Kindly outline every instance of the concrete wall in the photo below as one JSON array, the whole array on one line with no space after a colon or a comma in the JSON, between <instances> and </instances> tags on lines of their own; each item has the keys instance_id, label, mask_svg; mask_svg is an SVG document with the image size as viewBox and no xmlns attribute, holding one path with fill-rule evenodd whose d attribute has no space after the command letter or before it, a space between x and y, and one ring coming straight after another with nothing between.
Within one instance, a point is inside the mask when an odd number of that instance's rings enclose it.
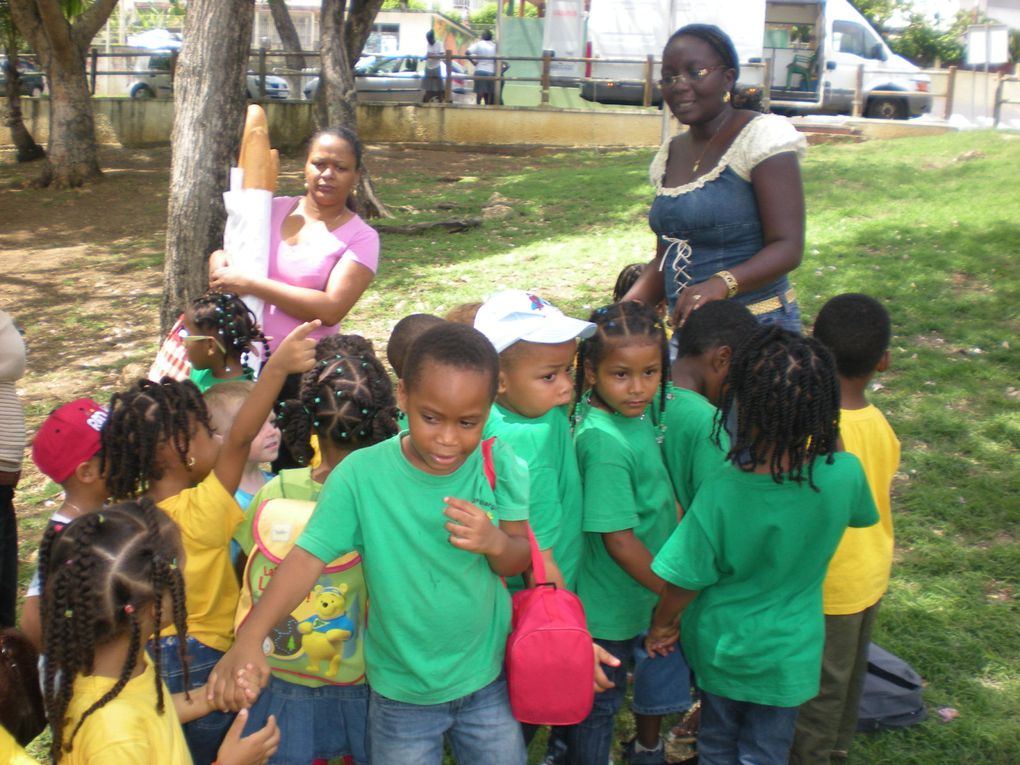
<instances>
[{"instance_id":1,"label":"concrete wall","mask_svg":"<svg viewBox=\"0 0 1020 765\"><path fill-rule=\"evenodd\" d=\"M661 113L621 110L602 112L505 107L499 108L468 106L362 104L357 108L361 137L368 142L380 142L506 146L621 147L658 145L661 126ZM168 99L95 98L93 102L99 142L132 146L169 144L173 116L173 101ZM285 149L300 145L314 130L314 105L309 102L266 103L272 145ZM26 123L37 141L44 144L48 137L48 98L21 99ZM10 144L10 135L6 127L0 125L0 145Z\"/></svg>"}]
</instances>

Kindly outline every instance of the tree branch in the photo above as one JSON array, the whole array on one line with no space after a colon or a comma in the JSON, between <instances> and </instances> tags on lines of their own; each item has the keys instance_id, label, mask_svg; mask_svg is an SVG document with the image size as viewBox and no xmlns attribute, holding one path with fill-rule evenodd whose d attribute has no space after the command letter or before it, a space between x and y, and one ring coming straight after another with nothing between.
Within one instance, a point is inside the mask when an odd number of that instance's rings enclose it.
<instances>
[{"instance_id":1,"label":"tree branch","mask_svg":"<svg viewBox=\"0 0 1020 765\"><path fill-rule=\"evenodd\" d=\"M345 46L349 62L352 67L361 55L363 49L372 31L374 20L382 5L384 0L353 0L349 15L344 30Z\"/></svg>"},{"instance_id":2,"label":"tree branch","mask_svg":"<svg viewBox=\"0 0 1020 765\"><path fill-rule=\"evenodd\" d=\"M104 25L117 4L118 0L95 0L89 8L76 18L72 26L72 34L80 50L84 51L88 47L92 40Z\"/></svg>"},{"instance_id":3,"label":"tree branch","mask_svg":"<svg viewBox=\"0 0 1020 765\"><path fill-rule=\"evenodd\" d=\"M43 56L46 48L44 31L35 0L9 0L9 5L14 22L18 29L38 55ZM47 61L39 61L45 69Z\"/></svg>"}]
</instances>

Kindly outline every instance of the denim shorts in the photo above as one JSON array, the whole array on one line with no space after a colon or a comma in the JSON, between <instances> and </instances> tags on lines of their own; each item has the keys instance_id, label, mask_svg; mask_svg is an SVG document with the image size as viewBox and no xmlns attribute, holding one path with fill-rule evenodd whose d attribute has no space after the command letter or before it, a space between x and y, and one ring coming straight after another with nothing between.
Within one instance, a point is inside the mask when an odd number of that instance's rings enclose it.
<instances>
[{"instance_id":1,"label":"denim shorts","mask_svg":"<svg viewBox=\"0 0 1020 765\"><path fill-rule=\"evenodd\" d=\"M458 765L525 765L527 756L520 723L512 716L505 677L501 675L490 684L475 692L448 702L430 705L420 705L392 700L372 691L369 709L368 736L371 765L441 765L444 741L448 742Z\"/></svg>"},{"instance_id":2,"label":"denim shorts","mask_svg":"<svg viewBox=\"0 0 1020 765\"><path fill-rule=\"evenodd\" d=\"M626 669L629 664L633 666L633 696L631 707L632 713L649 716L664 715L687 711L693 703L691 692L691 674L682 652L678 649L665 656L650 657L644 648L644 634L633 639L621 641L596 640L604 649L621 660L621 667L614 670L622 675L622 683L612 677L618 689L626 690Z\"/></svg>"},{"instance_id":3,"label":"denim shorts","mask_svg":"<svg viewBox=\"0 0 1020 765\"><path fill-rule=\"evenodd\" d=\"M217 760L218 749L236 715L216 711L183 725L184 734L195 765L209 765ZM212 670L223 655L220 651L205 645L193 638L187 638L186 644L189 661L189 679L187 691L202 687L207 681ZM183 668L178 651L179 641L177 636L160 637L161 661L160 674L171 694L184 691ZM151 642L148 650L152 654Z\"/></svg>"},{"instance_id":4,"label":"denim shorts","mask_svg":"<svg viewBox=\"0 0 1020 765\"><path fill-rule=\"evenodd\" d=\"M263 728L271 714L275 716L281 733L279 748L269 762L273 765L308 765L316 758L329 759L351 755L357 765L365 765L368 761L366 749L366 730L370 689L365 684L342 686L330 685L314 688L288 682L272 675L269 682L251 708L244 736Z\"/></svg>"}]
</instances>

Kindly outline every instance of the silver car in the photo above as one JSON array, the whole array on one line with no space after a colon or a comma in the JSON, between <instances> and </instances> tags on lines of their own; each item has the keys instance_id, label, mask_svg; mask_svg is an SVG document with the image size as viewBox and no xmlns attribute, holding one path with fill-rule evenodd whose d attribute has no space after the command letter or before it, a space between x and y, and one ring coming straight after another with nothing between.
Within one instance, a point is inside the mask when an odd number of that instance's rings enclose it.
<instances>
[{"instance_id":1,"label":"silver car","mask_svg":"<svg viewBox=\"0 0 1020 765\"><path fill-rule=\"evenodd\" d=\"M170 75L172 53L168 51L159 51L147 56L140 56L136 60L137 77L128 85L128 92L132 98L152 98L159 97L168 98L172 96L172 80ZM275 100L282 100L290 97L289 85L283 78L273 75L266 75L265 80L266 97ZM259 94L259 76L249 73L246 78L246 97L255 99Z\"/></svg>"},{"instance_id":2,"label":"silver car","mask_svg":"<svg viewBox=\"0 0 1020 765\"><path fill-rule=\"evenodd\" d=\"M417 54L366 55L355 65L355 82L359 102L380 102L417 103L422 100L425 63L425 57ZM464 79L465 70L457 61L452 62L453 76L451 87L454 102L459 102L466 99L474 103L469 80ZM303 89L304 97L309 100L314 99L320 79L316 76ZM446 72L445 62L441 62L441 73L445 80Z\"/></svg>"}]
</instances>

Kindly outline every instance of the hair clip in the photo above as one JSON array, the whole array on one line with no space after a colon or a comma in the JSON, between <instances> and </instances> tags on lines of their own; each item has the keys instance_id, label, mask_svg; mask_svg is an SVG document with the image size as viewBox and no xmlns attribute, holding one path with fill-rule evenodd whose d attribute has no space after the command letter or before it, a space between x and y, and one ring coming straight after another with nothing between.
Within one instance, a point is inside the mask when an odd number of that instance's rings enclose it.
<instances>
[{"instance_id":1,"label":"hair clip","mask_svg":"<svg viewBox=\"0 0 1020 765\"><path fill-rule=\"evenodd\" d=\"M73 610L71 609L66 609L64 612L64 617L67 619L71 619L73 616Z\"/></svg>"},{"instance_id":2,"label":"hair clip","mask_svg":"<svg viewBox=\"0 0 1020 765\"><path fill-rule=\"evenodd\" d=\"M312 421L314 422L312 423L314 428L318 428L320 423L319 422L317 419Z\"/></svg>"},{"instance_id":3,"label":"hair clip","mask_svg":"<svg viewBox=\"0 0 1020 765\"><path fill-rule=\"evenodd\" d=\"M135 610L134 606L129 603L124 605L123 609L126 615L130 615L134 614Z\"/></svg>"},{"instance_id":4,"label":"hair clip","mask_svg":"<svg viewBox=\"0 0 1020 765\"><path fill-rule=\"evenodd\" d=\"M321 399L318 396L314 398L314 403L317 404L321 403Z\"/></svg>"},{"instance_id":5,"label":"hair clip","mask_svg":"<svg viewBox=\"0 0 1020 765\"><path fill-rule=\"evenodd\" d=\"M105 522L105 518L103 514L101 513L100 513L97 515L97 519L99 524L103 524Z\"/></svg>"},{"instance_id":6,"label":"hair clip","mask_svg":"<svg viewBox=\"0 0 1020 765\"><path fill-rule=\"evenodd\" d=\"M348 437L348 433L346 432L341 432L340 436L342 437L340 438L346 438Z\"/></svg>"}]
</instances>

